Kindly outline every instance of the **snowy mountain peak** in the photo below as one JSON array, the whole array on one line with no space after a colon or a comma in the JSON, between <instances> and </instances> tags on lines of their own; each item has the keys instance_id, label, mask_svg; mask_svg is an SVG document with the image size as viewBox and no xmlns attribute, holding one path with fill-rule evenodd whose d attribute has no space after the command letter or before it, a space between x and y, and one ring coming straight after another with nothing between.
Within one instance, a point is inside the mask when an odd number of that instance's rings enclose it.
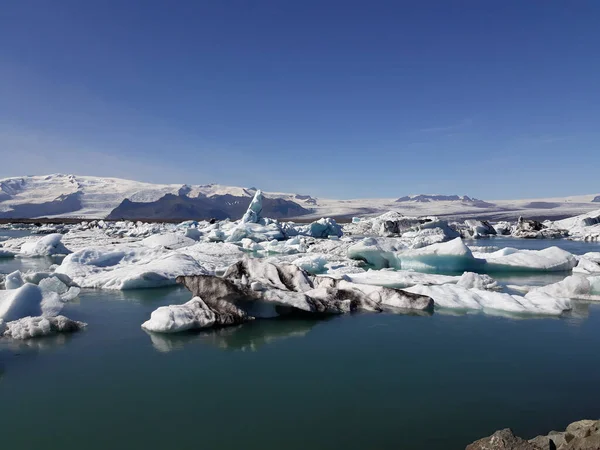
<instances>
[{"instance_id":1,"label":"snowy mountain peak","mask_svg":"<svg viewBox=\"0 0 600 450\"><path fill-rule=\"evenodd\" d=\"M467 196L451 195L429 194L419 194L415 195L400 197L395 201L399 203L404 202L419 202L423 203L430 202L448 201L455 202L463 202L467 203L484 202L478 199Z\"/></svg>"}]
</instances>

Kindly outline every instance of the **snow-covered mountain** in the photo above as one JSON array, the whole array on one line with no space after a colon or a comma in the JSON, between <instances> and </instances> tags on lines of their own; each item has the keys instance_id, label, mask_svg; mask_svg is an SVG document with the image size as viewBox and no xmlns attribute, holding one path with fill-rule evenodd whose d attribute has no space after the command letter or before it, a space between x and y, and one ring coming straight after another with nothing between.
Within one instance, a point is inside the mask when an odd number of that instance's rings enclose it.
<instances>
[{"instance_id":1,"label":"snow-covered mountain","mask_svg":"<svg viewBox=\"0 0 600 450\"><path fill-rule=\"evenodd\" d=\"M254 196L256 189L216 185L153 184L114 178L54 174L46 176L27 176L0 180L0 218L70 217L87 218L144 218L148 219L165 218L193 218L214 217L218 219L241 216ZM274 217L284 217L301 216L310 212L311 197L291 194L270 194L266 193L265 212Z\"/></svg>"},{"instance_id":2,"label":"snow-covered mountain","mask_svg":"<svg viewBox=\"0 0 600 450\"><path fill-rule=\"evenodd\" d=\"M25 176L0 180L0 218L24 218L47 217L172 219L241 217L257 189L219 185L154 184L114 178L55 174L44 176ZM592 195L558 198L515 200L483 201L469 196L423 194L391 198L342 200L312 197L308 195L274 192L265 192L264 214L276 218L297 217L348 217L356 215L373 215L392 210L413 216L434 215L458 218L516 219L520 215L537 218L563 218L598 209L599 195Z\"/></svg>"}]
</instances>

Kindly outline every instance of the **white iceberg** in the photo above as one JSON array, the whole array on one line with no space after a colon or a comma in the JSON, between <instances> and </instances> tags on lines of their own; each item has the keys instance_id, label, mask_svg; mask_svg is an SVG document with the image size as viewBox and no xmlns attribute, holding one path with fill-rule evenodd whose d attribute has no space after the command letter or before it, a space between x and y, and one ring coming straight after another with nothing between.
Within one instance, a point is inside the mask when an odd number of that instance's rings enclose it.
<instances>
[{"instance_id":1,"label":"white iceberg","mask_svg":"<svg viewBox=\"0 0 600 450\"><path fill-rule=\"evenodd\" d=\"M257 190L246 212L240 221L243 223L258 223L260 219L260 215L262 211L263 195L261 190Z\"/></svg>"},{"instance_id":2,"label":"white iceberg","mask_svg":"<svg viewBox=\"0 0 600 450\"><path fill-rule=\"evenodd\" d=\"M502 312L521 314L550 315L559 315L572 308L570 302L567 298L557 298L540 292L532 293L522 296L479 289L471 289L456 285L447 284L428 286L418 285L405 289L406 291L431 297L437 307L444 308L470 310L480 310L491 315L497 311Z\"/></svg>"},{"instance_id":3,"label":"white iceberg","mask_svg":"<svg viewBox=\"0 0 600 450\"><path fill-rule=\"evenodd\" d=\"M143 245L150 248L162 247L173 250L189 246L196 244L195 240L185 236L178 233L169 233L165 234L156 234L148 237L142 240L141 243Z\"/></svg>"},{"instance_id":4,"label":"white iceberg","mask_svg":"<svg viewBox=\"0 0 600 450\"><path fill-rule=\"evenodd\" d=\"M4 329L3 336L22 340L52 335L59 333L65 333L79 331L88 325L82 322L74 321L64 316L59 315L55 317L25 317L9 322L4 325Z\"/></svg>"},{"instance_id":5,"label":"white iceberg","mask_svg":"<svg viewBox=\"0 0 600 450\"><path fill-rule=\"evenodd\" d=\"M16 289L0 291L0 321L9 322L29 316L54 316L58 314L63 306L59 296L53 292L44 292L37 286L26 282L25 284Z\"/></svg>"},{"instance_id":6,"label":"white iceberg","mask_svg":"<svg viewBox=\"0 0 600 450\"><path fill-rule=\"evenodd\" d=\"M168 251L160 247L152 249L145 248L124 247L115 249L103 248L91 248L80 250L67 256L57 269L55 273L68 275L78 286L85 288L96 288L121 290L132 289L161 287L175 284L177 276L204 274L209 272L190 256L176 251Z\"/></svg>"},{"instance_id":7,"label":"white iceberg","mask_svg":"<svg viewBox=\"0 0 600 450\"><path fill-rule=\"evenodd\" d=\"M472 252L463 242L461 238L456 238L451 241L442 243L434 244L426 247L401 251L396 254L397 259L400 260L400 267L404 269L435 272L439 271L456 272L468 271L476 269L481 265L481 261L474 258Z\"/></svg>"},{"instance_id":8,"label":"white iceberg","mask_svg":"<svg viewBox=\"0 0 600 450\"><path fill-rule=\"evenodd\" d=\"M600 276L584 276L579 274L570 276L559 282L540 287L516 286L509 285L509 288L529 293L527 295L538 293L551 296L585 300L600 301Z\"/></svg>"},{"instance_id":9,"label":"white iceberg","mask_svg":"<svg viewBox=\"0 0 600 450\"><path fill-rule=\"evenodd\" d=\"M572 270L577 264L577 260L574 255L557 247L550 247L542 250L519 250L511 248L505 248L492 253L475 254L475 256L486 261L485 272L517 271L536 271L545 272L568 271Z\"/></svg>"},{"instance_id":10,"label":"white iceberg","mask_svg":"<svg viewBox=\"0 0 600 450\"><path fill-rule=\"evenodd\" d=\"M61 241L64 236L60 234L56 233L54 234L50 234L40 239L34 240L28 240L21 245L20 253L24 256L41 256L64 255L71 253L71 251L65 247Z\"/></svg>"},{"instance_id":11,"label":"white iceberg","mask_svg":"<svg viewBox=\"0 0 600 450\"><path fill-rule=\"evenodd\" d=\"M23 286L25 282L24 281L21 272L17 270L5 276L5 289L10 290L17 289Z\"/></svg>"},{"instance_id":12,"label":"white iceberg","mask_svg":"<svg viewBox=\"0 0 600 450\"><path fill-rule=\"evenodd\" d=\"M187 330L211 327L215 324L216 318L215 312L210 309L200 297L195 297L186 303L181 305L172 305L160 307L151 313L150 319L142 324L142 328L152 332L167 333L173 333Z\"/></svg>"},{"instance_id":13,"label":"white iceberg","mask_svg":"<svg viewBox=\"0 0 600 450\"><path fill-rule=\"evenodd\" d=\"M363 260L376 269L389 268L400 268L400 262L397 257L396 252L397 248L394 244L394 240L389 239L366 238L350 246L347 250L347 256L351 259Z\"/></svg>"},{"instance_id":14,"label":"white iceberg","mask_svg":"<svg viewBox=\"0 0 600 450\"><path fill-rule=\"evenodd\" d=\"M433 274L429 274L411 271L401 270L384 270L370 270L360 273L350 273L346 274L345 278L354 283L373 285L397 288L405 288L419 284L428 285L432 285L454 283L458 283L459 277Z\"/></svg>"}]
</instances>

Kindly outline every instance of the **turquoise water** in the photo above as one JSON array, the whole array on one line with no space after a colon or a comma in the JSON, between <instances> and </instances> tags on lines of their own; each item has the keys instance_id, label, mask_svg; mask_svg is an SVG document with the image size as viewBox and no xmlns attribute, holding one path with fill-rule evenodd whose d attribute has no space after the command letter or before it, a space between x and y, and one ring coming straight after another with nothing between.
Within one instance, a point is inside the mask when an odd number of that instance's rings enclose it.
<instances>
[{"instance_id":1,"label":"turquoise water","mask_svg":"<svg viewBox=\"0 0 600 450\"><path fill-rule=\"evenodd\" d=\"M571 421L600 415L597 388L600 384L600 305L577 304L576 312L568 318L520 320L485 316L481 314L414 316L383 314L360 314L336 317L326 320L271 320L213 331L172 336L147 334L139 327L159 305L185 302L191 295L181 287L123 292L84 290L77 303L67 304L63 314L90 324L83 333L18 343L0 342L0 415L2 447L22 449L47 447L53 449L157 448L262 449L460 449L470 442L508 425L524 437L563 428ZM0 272L7 273L7 262L0 262Z\"/></svg>"}]
</instances>

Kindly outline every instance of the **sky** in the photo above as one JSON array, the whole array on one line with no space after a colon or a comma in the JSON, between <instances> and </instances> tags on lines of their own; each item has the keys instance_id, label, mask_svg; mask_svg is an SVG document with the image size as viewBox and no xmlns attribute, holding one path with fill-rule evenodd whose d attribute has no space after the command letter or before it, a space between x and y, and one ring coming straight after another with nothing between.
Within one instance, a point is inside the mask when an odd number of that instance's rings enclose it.
<instances>
[{"instance_id":1,"label":"sky","mask_svg":"<svg viewBox=\"0 0 600 450\"><path fill-rule=\"evenodd\" d=\"M171 2L148 0L24 0L4 3L0 11L0 177L62 173L119 177L157 183L224 184L334 198L396 197L419 193L465 194L485 199L513 199L600 193L600 2L595 0L571 2L538 0L468 1L391 1L179 0Z\"/></svg>"}]
</instances>

